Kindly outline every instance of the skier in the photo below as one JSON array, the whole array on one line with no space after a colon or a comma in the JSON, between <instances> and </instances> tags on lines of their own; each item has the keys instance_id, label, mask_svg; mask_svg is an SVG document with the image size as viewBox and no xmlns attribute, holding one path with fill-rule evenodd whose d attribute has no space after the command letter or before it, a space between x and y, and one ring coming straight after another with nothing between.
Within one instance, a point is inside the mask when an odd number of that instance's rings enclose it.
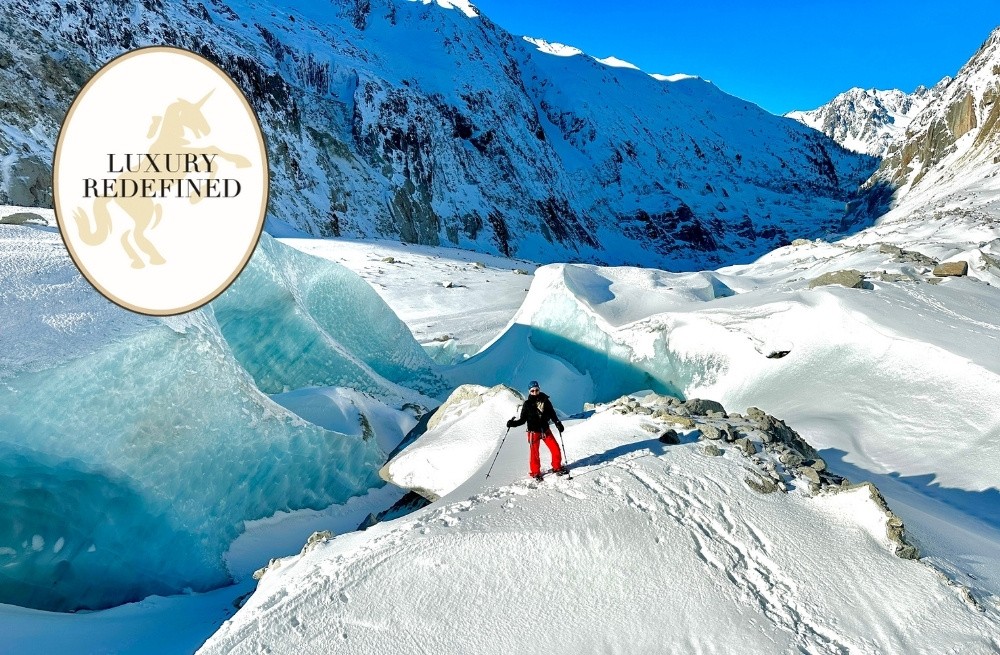
<instances>
[{"instance_id":1,"label":"skier","mask_svg":"<svg viewBox=\"0 0 1000 655\"><path fill-rule=\"evenodd\" d=\"M541 480L543 476L540 470L539 441L543 441L551 453L552 471L558 475L565 475L568 471L562 466L560 449L549 427L550 419L561 434L564 430L564 425L559 421L548 395L542 393L538 381L531 381L528 400L523 404L520 417L507 420L506 427L511 428L527 423L527 437L529 445L529 471L531 476L537 480Z\"/></svg>"}]
</instances>

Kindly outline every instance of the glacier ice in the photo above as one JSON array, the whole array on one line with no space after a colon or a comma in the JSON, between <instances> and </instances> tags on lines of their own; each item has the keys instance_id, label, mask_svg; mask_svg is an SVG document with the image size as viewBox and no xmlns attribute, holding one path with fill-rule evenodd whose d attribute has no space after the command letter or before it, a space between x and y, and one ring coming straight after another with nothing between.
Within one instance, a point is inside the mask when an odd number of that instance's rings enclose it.
<instances>
[{"instance_id":1,"label":"glacier ice","mask_svg":"<svg viewBox=\"0 0 1000 655\"><path fill-rule=\"evenodd\" d=\"M449 374L454 381L496 385L504 383L526 391L528 380L538 380L560 410L567 412L580 411L584 402L603 401L641 389L681 397L681 392L704 368L703 364L686 362L668 350L668 334L659 326L645 325L640 321L625 328L616 328L592 306L613 301L616 297L609 291L611 280L599 280L594 268L572 265L549 265L537 269L535 280L521 309L501 336L475 356L459 364ZM585 281L580 274L585 270L593 271Z\"/></svg>"},{"instance_id":2,"label":"glacier ice","mask_svg":"<svg viewBox=\"0 0 1000 655\"><path fill-rule=\"evenodd\" d=\"M227 291L211 304L225 339L244 368L252 374L259 388L266 393L278 393L310 386L333 386L348 387L382 396L412 395L398 384L433 396L444 390L440 380L433 372L431 362L405 325L364 280L338 264L305 254L264 235L250 264Z\"/></svg>"},{"instance_id":3,"label":"glacier ice","mask_svg":"<svg viewBox=\"0 0 1000 655\"><path fill-rule=\"evenodd\" d=\"M21 368L0 383L0 602L53 610L109 607L150 595L209 589L230 580L222 556L247 520L268 516L279 510L327 507L382 484L376 473L386 456L377 439L325 429L290 413L261 391L341 381L391 405L427 399L396 384L400 382L432 392L438 383L434 365L373 290L340 267L293 251L265 236L243 275L212 305L184 316L158 320L92 341L94 346L55 366ZM45 312L59 297L43 297L11 310Z\"/></svg>"}]
</instances>

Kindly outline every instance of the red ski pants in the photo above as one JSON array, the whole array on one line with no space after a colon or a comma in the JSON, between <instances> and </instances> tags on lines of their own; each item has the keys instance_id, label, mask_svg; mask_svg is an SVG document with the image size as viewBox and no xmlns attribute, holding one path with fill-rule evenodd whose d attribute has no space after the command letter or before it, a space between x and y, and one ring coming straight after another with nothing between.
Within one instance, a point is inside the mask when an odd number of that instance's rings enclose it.
<instances>
[{"instance_id":1,"label":"red ski pants","mask_svg":"<svg viewBox=\"0 0 1000 655\"><path fill-rule=\"evenodd\" d=\"M561 468L561 452L559 446L550 429L547 428L544 433L538 432L528 432L527 435L529 446L529 474L533 476L537 475L540 471L539 441L544 442L550 451L553 471Z\"/></svg>"}]
</instances>

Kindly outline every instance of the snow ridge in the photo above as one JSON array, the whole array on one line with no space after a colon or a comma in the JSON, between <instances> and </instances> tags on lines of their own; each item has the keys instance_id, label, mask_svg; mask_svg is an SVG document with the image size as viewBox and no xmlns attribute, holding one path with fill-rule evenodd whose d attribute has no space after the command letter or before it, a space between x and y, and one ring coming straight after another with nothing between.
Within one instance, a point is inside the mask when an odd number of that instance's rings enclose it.
<instances>
[{"instance_id":1,"label":"snow ridge","mask_svg":"<svg viewBox=\"0 0 1000 655\"><path fill-rule=\"evenodd\" d=\"M457 643L477 653L533 653L540 639L555 653L574 653L629 644L631 650L655 652L669 644L697 651L906 652L930 643L962 643L972 652L987 652L998 635L991 610L975 611L928 567L894 557L887 536L887 516L864 487L813 494L806 479L782 475L769 494L749 483L750 476L772 480L761 454L748 455L726 443L701 441L689 430L672 446L653 437L664 424L637 409L653 407L663 398L639 395L568 420L565 440L574 449L573 477L530 483L520 479L521 450L501 450L490 484L483 478L488 462L472 468L470 480L432 505L403 519L330 541L267 572L247 605L198 651L203 654L255 652L265 647L279 653L318 653L342 643L356 653L404 653L428 645L448 651ZM443 434L458 429L461 422L490 424L503 391L481 389L494 399L441 424ZM448 617L473 605L482 610L464 613L461 631L450 631ZM466 449L480 447L462 438L451 440L456 462ZM933 609L942 620L913 623L910 614ZM412 588L422 589L419 613L412 612ZM485 441L497 445L504 432L495 426ZM747 442L756 452L758 433L737 419L754 440ZM715 420L699 418L702 434L708 434ZM627 404L636 406L634 415L616 412ZM431 451L441 445L429 432Z\"/></svg>"}]
</instances>

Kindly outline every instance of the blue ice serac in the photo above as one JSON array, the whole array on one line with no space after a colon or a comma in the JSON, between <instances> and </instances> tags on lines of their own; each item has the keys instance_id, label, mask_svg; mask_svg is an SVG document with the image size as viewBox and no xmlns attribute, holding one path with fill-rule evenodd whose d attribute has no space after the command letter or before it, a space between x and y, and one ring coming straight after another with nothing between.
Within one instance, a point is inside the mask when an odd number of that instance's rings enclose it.
<instances>
[{"instance_id":1,"label":"blue ice serac","mask_svg":"<svg viewBox=\"0 0 1000 655\"><path fill-rule=\"evenodd\" d=\"M328 507L381 484L376 472L386 456L375 441L324 429L297 418L266 395L311 386L351 386L396 407L440 391L435 367L406 328L363 280L336 264L306 255L264 236L247 269L225 293L207 307L182 317L149 320L147 327L108 339L84 354L52 366L17 371L0 384L0 603L63 611L109 607L151 595L210 589L230 581L222 556L248 520L269 516L279 510Z\"/></svg>"}]
</instances>

